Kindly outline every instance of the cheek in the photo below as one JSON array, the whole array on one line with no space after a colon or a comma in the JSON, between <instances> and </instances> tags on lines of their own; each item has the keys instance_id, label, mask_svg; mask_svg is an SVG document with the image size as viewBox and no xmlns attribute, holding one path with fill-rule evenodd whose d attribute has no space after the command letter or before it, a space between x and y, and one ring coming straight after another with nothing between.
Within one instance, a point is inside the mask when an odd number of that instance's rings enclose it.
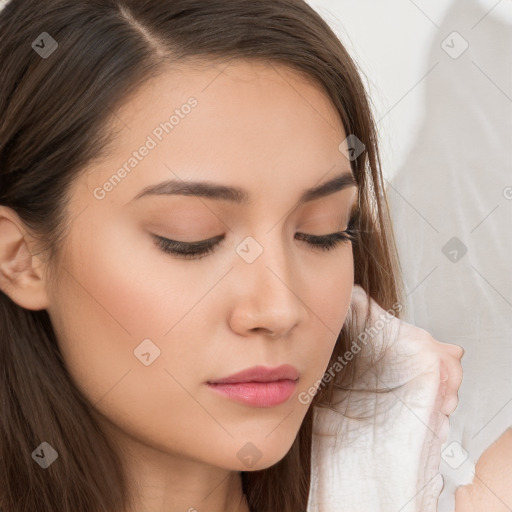
<instances>
[{"instance_id":1,"label":"cheek","mask_svg":"<svg viewBox=\"0 0 512 512\"><path fill-rule=\"evenodd\" d=\"M117 329L119 333L137 339L165 333L186 313L188 302L187 295L191 301L201 277L194 272L173 271L171 258L160 252L147 232L143 232L127 219L122 219L118 221L114 218L99 229L92 231L83 225L76 229L81 235L76 237L71 248L72 254L69 258L72 263L71 273L75 280L77 300L83 303L89 315L102 324L102 328ZM95 221L101 224L101 218Z\"/></svg>"},{"instance_id":2,"label":"cheek","mask_svg":"<svg viewBox=\"0 0 512 512\"><path fill-rule=\"evenodd\" d=\"M68 255L69 266L62 271L58 289L54 293L50 314L64 361L73 381L91 405L112 423L151 444L163 443L166 449L180 450L180 442L185 447L189 436L201 437L205 425L212 430L218 427L213 420L209 423L204 411L186 390L194 391L195 380L202 381L202 368L197 363L201 353L199 344L204 339L196 332L199 326L194 310L187 315L206 287L205 283L195 283L193 272L171 278L169 271L163 276L152 263L166 260L150 253L150 244L141 248L140 233L136 241L129 232L123 233L122 224L114 230L104 226L100 232L87 232L84 228L70 245ZM150 339L143 350L137 350L142 341Z\"/></svg>"},{"instance_id":3,"label":"cheek","mask_svg":"<svg viewBox=\"0 0 512 512\"><path fill-rule=\"evenodd\" d=\"M302 344L302 354L303 360L308 362L306 378L302 388L302 392L323 377L335 346L336 341L346 319L350 305L354 276L352 250L350 246L337 253L339 257L332 265L329 261L329 268L318 266L316 271L310 272L310 278L307 282L308 291L304 290L302 294L311 319L309 331L311 334L308 341Z\"/></svg>"},{"instance_id":4,"label":"cheek","mask_svg":"<svg viewBox=\"0 0 512 512\"><path fill-rule=\"evenodd\" d=\"M354 265L351 245L347 245L336 252L336 254L328 257L324 263L318 258L315 265L310 263L304 270L304 275L308 276L305 282L309 291L304 291L304 296L308 296L307 307L313 320L317 320L322 327L322 332L328 337L337 336L342 327L349 309L354 280Z\"/></svg>"},{"instance_id":5,"label":"cheek","mask_svg":"<svg viewBox=\"0 0 512 512\"><path fill-rule=\"evenodd\" d=\"M92 402L97 401L108 392L117 381L130 370L130 380L137 380L136 372L146 368L134 352L145 339L153 340L157 350L149 343L151 361L160 350L163 356L176 330L175 325L181 327L180 321L191 307L195 290L202 289L194 280L194 273L171 275L167 266L167 275L154 266L156 260L159 265L166 262L152 247L150 238L146 239L122 222L101 224L101 219L83 219L69 241L66 259L57 290L53 292L52 306L49 310L59 341L60 348L72 375L87 388ZM90 229L95 225L102 229ZM146 378L152 375L146 371ZM189 298L184 294L188 290Z\"/></svg>"}]
</instances>

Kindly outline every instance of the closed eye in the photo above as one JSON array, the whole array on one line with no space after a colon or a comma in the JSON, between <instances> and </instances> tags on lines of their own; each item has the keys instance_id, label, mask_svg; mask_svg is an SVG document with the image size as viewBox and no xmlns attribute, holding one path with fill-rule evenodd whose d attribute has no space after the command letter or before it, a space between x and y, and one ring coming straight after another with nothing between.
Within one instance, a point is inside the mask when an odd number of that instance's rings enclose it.
<instances>
[{"instance_id":1,"label":"closed eye","mask_svg":"<svg viewBox=\"0 0 512 512\"><path fill-rule=\"evenodd\" d=\"M199 259L208 255L223 241L226 235L222 235L206 240L186 243L161 237L157 235L153 235L156 245L164 252L183 259ZM350 226L347 230L320 236L301 233L296 233L296 238L305 242L311 250L319 249L322 251L328 251L332 250L341 244L357 241L357 236L358 230Z\"/></svg>"}]
</instances>

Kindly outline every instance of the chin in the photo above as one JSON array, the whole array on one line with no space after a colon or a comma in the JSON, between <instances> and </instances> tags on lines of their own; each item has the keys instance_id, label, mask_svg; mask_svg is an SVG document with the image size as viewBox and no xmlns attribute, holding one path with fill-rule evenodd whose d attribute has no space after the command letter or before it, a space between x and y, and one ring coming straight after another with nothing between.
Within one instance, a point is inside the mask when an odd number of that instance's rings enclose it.
<instances>
[{"instance_id":1,"label":"chin","mask_svg":"<svg viewBox=\"0 0 512 512\"><path fill-rule=\"evenodd\" d=\"M286 456L294 442L296 436L293 436L289 439L277 438L271 442L262 440L254 442L248 441L242 444L236 451L235 466L234 470L239 471L258 471L266 469L278 463Z\"/></svg>"}]
</instances>

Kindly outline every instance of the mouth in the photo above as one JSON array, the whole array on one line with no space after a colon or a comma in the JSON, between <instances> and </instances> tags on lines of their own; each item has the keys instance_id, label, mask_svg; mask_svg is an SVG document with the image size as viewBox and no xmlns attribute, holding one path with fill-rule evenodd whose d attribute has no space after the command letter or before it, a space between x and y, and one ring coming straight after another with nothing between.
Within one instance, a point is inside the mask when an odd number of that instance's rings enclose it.
<instances>
[{"instance_id":1,"label":"mouth","mask_svg":"<svg viewBox=\"0 0 512 512\"><path fill-rule=\"evenodd\" d=\"M241 371L224 378L208 381L208 383L217 384L222 384L248 382L271 382L281 380L289 380L296 381L299 377L299 372L295 367L286 364L273 368L262 366L255 366Z\"/></svg>"},{"instance_id":2,"label":"mouth","mask_svg":"<svg viewBox=\"0 0 512 512\"><path fill-rule=\"evenodd\" d=\"M284 365L274 368L269 368L262 366L258 366L245 370L224 378L207 382L207 386L214 391L232 400L256 407L273 407L281 404L287 401L291 397L295 390L299 379L299 373L297 369L290 365Z\"/></svg>"},{"instance_id":3,"label":"mouth","mask_svg":"<svg viewBox=\"0 0 512 512\"><path fill-rule=\"evenodd\" d=\"M218 384L208 383L209 388L229 399L257 407L273 407L281 404L287 401L292 395L296 389L297 381L285 379L268 382L247 382Z\"/></svg>"}]
</instances>

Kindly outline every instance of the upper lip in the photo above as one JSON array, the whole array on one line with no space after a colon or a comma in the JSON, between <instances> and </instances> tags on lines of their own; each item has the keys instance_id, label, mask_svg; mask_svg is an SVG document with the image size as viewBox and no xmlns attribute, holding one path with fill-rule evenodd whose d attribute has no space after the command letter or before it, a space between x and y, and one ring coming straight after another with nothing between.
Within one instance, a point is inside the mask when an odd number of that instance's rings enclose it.
<instances>
[{"instance_id":1,"label":"upper lip","mask_svg":"<svg viewBox=\"0 0 512 512\"><path fill-rule=\"evenodd\" d=\"M227 377L216 380L208 381L211 384L231 383L250 382L269 382L286 379L289 380L296 380L300 377L297 368L287 364L272 368L261 366L257 366L243 370Z\"/></svg>"}]
</instances>

